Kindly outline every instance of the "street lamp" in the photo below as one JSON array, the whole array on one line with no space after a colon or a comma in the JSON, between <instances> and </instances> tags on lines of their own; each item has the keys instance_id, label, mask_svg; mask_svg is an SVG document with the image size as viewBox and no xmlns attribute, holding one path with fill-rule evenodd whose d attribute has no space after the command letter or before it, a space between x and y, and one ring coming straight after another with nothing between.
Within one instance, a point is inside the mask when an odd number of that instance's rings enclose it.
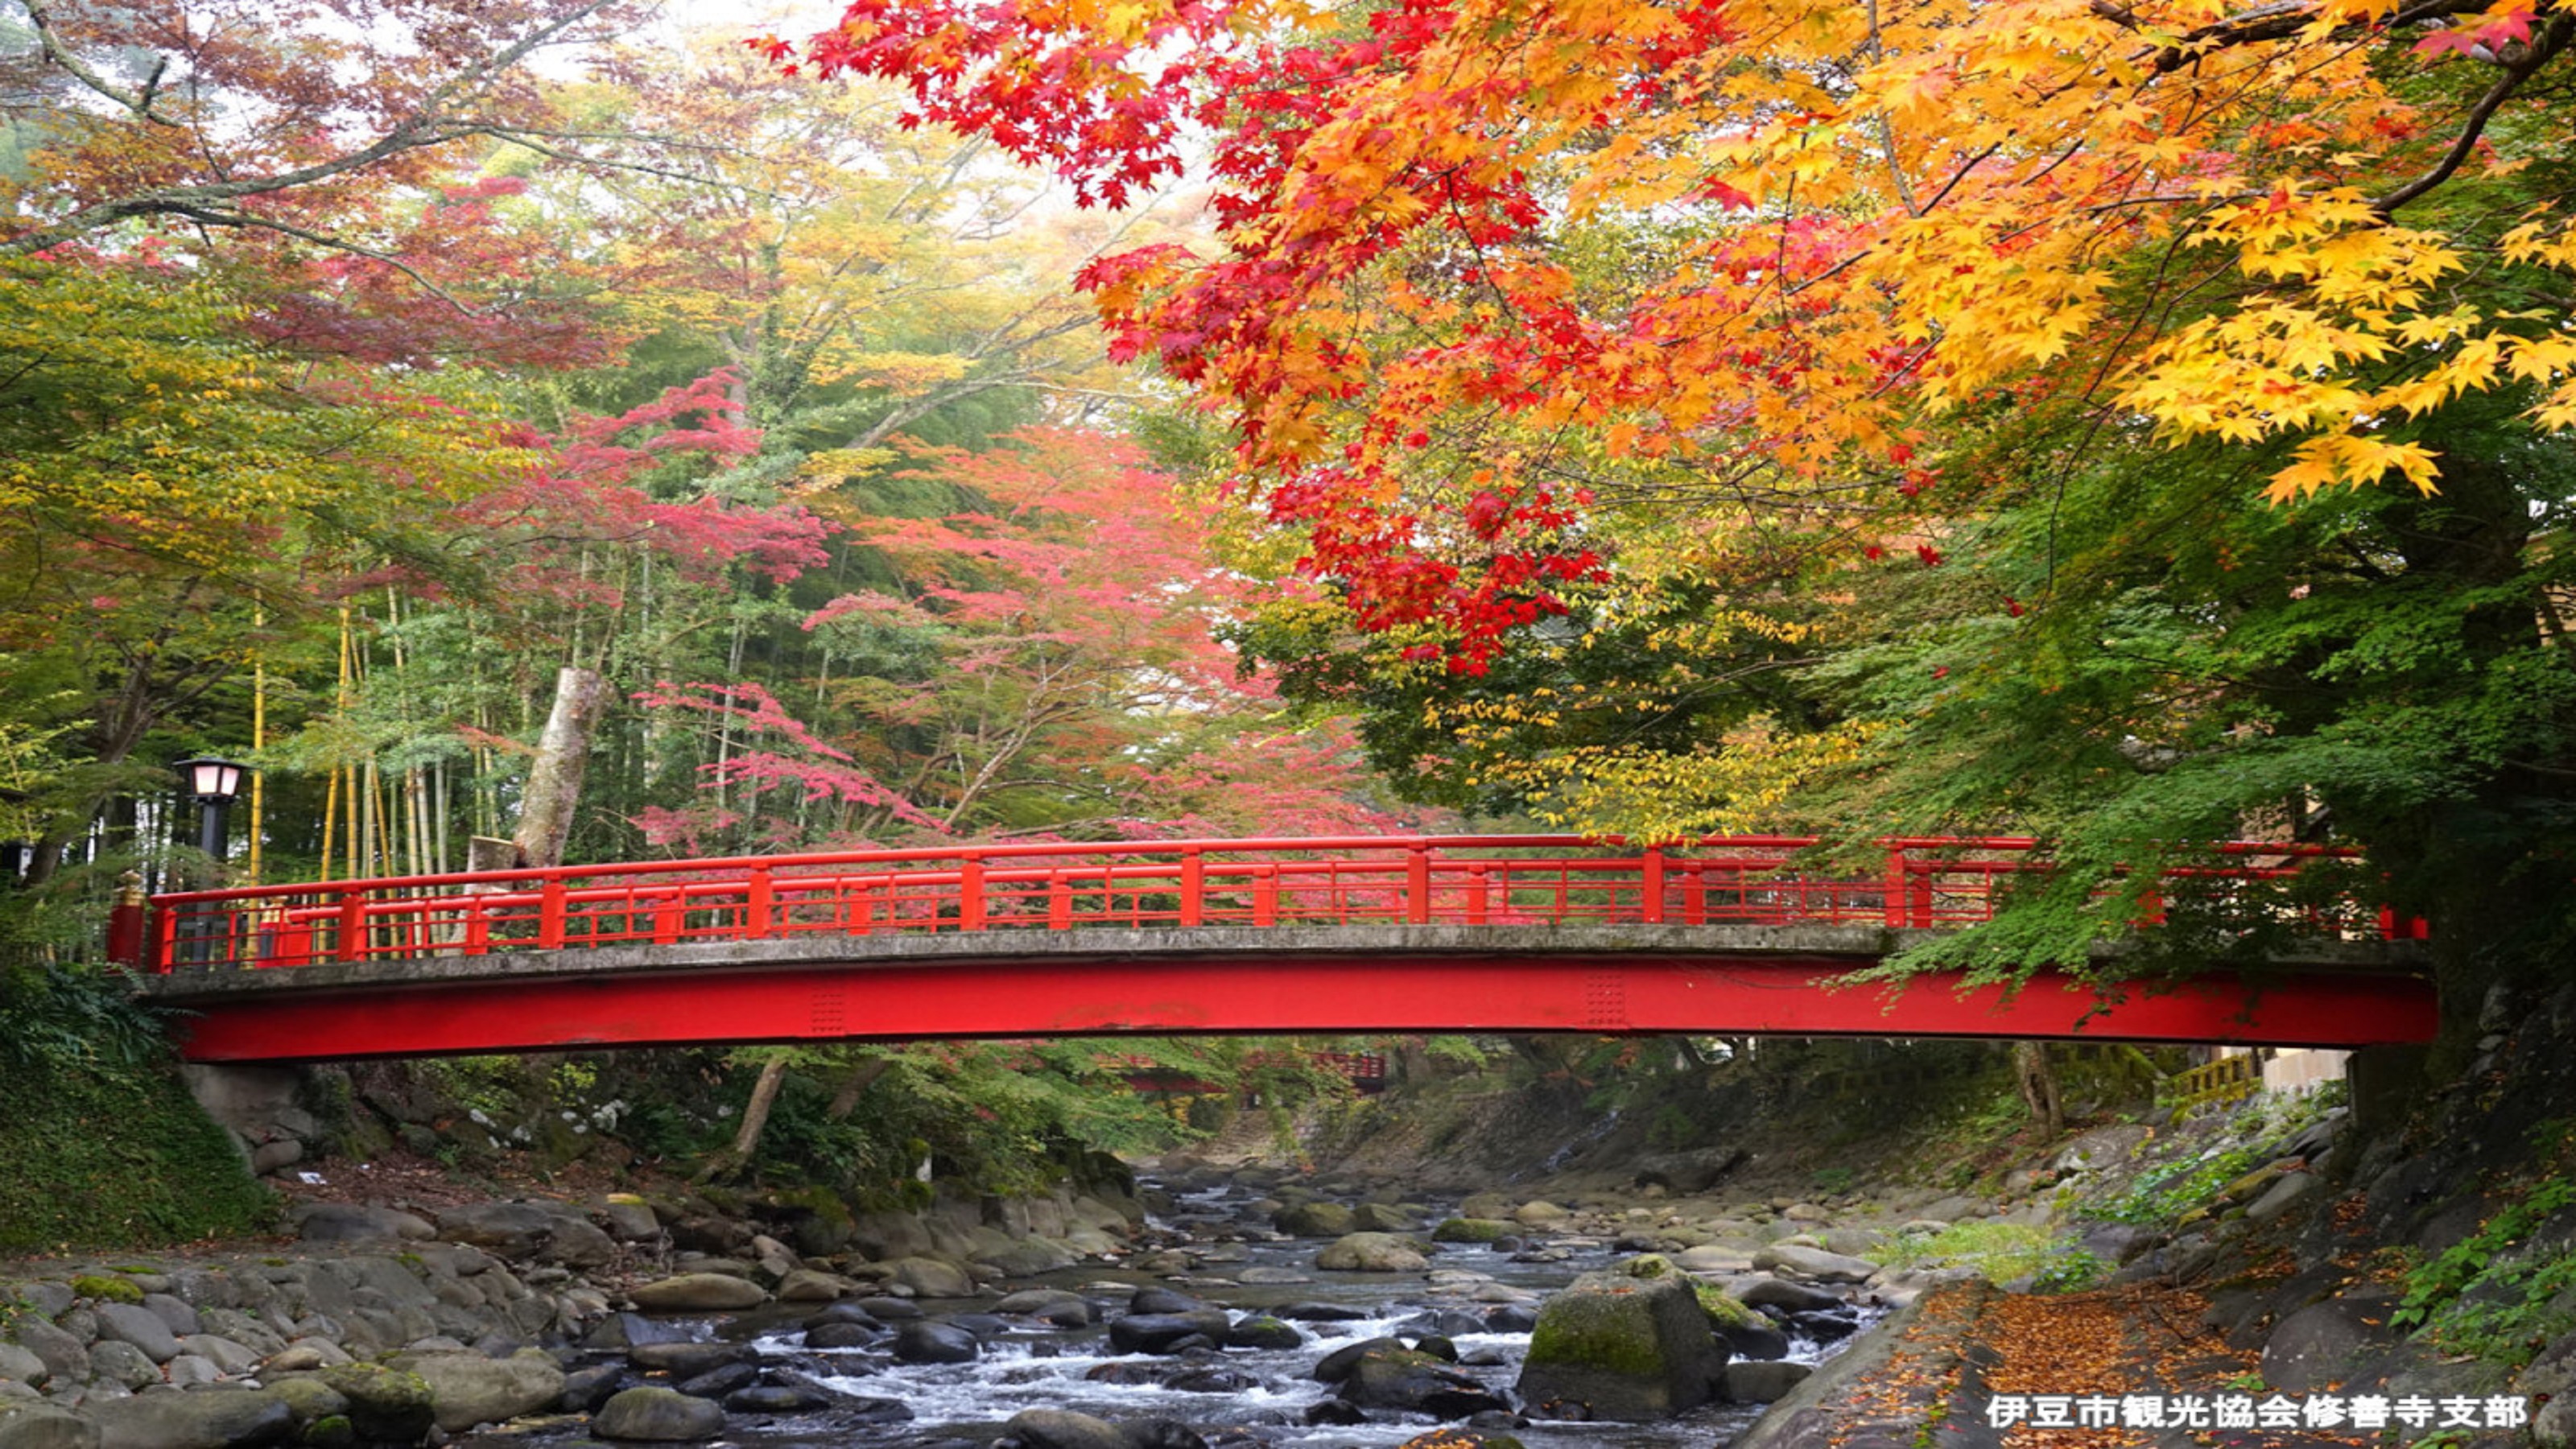
<instances>
[{"instance_id":1,"label":"street lamp","mask_svg":"<svg viewBox=\"0 0 2576 1449\"><path fill-rule=\"evenodd\" d=\"M201 806L199 849L219 863L225 854L227 842L226 815L229 804L238 796L246 767L239 763L212 757L197 757L178 762L176 767L190 796Z\"/></svg>"}]
</instances>

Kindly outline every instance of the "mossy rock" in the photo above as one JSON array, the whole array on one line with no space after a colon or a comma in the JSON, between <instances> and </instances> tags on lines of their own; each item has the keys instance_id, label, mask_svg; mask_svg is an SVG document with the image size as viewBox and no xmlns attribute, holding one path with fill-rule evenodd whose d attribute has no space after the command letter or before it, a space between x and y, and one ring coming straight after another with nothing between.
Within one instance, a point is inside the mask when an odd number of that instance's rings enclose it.
<instances>
[{"instance_id":1,"label":"mossy rock","mask_svg":"<svg viewBox=\"0 0 2576 1449\"><path fill-rule=\"evenodd\" d=\"M421 1441L435 1426L435 1410L429 1384L418 1374L393 1370L377 1364L355 1363L322 1369L318 1377L348 1400L347 1416L360 1439L407 1444Z\"/></svg>"},{"instance_id":2,"label":"mossy rock","mask_svg":"<svg viewBox=\"0 0 2576 1449\"><path fill-rule=\"evenodd\" d=\"M98 1301L141 1305L145 1295L138 1285L124 1278L95 1275L80 1275L73 1279L70 1286L76 1295Z\"/></svg>"},{"instance_id":3,"label":"mossy rock","mask_svg":"<svg viewBox=\"0 0 2576 1449\"><path fill-rule=\"evenodd\" d=\"M1729 1355L1713 1334L1710 1320L1688 1278L1658 1259L1662 1268L1640 1276L1634 1264L1581 1277L1542 1306L1518 1387L1526 1403L1585 1404L1593 1418L1637 1422L1669 1417L1708 1401L1711 1380Z\"/></svg>"},{"instance_id":4,"label":"mossy rock","mask_svg":"<svg viewBox=\"0 0 2576 1449\"><path fill-rule=\"evenodd\" d=\"M360 1442L353 1422L346 1414L334 1414L315 1419L307 1423L294 1442L309 1449L355 1449Z\"/></svg>"},{"instance_id":5,"label":"mossy rock","mask_svg":"<svg viewBox=\"0 0 2576 1449\"><path fill-rule=\"evenodd\" d=\"M1743 1328L1768 1325L1768 1321L1738 1300L1712 1284L1700 1283L1694 1285L1694 1292L1701 1307L1713 1324L1723 1327Z\"/></svg>"},{"instance_id":6,"label":"mossy rock","mask_svg":"<svg viewBox=\"0 0 2576 1449\"><path fill-rule=\"evenodd\" d=\"M1431 1234L1435 1242L1450 1243L1488 1244L1519 1235L1518 1225L1500 1219L1453 1217L1440 1222Z\"/></svg>"}]
</instances>

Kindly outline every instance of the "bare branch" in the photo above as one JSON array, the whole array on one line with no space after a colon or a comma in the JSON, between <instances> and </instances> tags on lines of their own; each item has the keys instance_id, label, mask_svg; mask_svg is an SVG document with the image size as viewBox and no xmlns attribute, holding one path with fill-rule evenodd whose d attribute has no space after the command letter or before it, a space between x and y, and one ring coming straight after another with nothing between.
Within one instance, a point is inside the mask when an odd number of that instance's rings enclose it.
<instances>
[{"instance_id":1,"label":"bare branch","mask_svg":"<svg viewBox=\"0 0 2576 1449\"><path fill-rule=\"evenodd\" d=\"M166 57L158 57L152 71L139 92L128 92L118 87L64 46L53 28L46 7L31 0L24 6L45 58L91 90L146 121L165 126L178 126L177 122L153 113L152 105L168 61Z\"/></svg>"}]
</instances>

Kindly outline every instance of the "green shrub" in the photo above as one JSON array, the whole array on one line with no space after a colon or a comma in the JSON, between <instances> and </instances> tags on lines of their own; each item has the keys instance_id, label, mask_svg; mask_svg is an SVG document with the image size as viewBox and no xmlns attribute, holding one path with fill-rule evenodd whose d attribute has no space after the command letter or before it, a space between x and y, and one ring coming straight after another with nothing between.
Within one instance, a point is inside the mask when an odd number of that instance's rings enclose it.
<instances>
[{"instance_id":1,"label":"green shrub","mask_svg":"<svg viewBox=\"0 0 2576 1449\"><path fill-rule=\"evenodd\" d=\"M2045 1228L1995 1221L1959 1223L1932 1235L1906 1235L1868 1252L1867 1257L1895 1269L1929 1266L1966 1266L1999 1283L2038 1273L2052 1254L2053 1235Z\"/></svg>"}]
</instances>

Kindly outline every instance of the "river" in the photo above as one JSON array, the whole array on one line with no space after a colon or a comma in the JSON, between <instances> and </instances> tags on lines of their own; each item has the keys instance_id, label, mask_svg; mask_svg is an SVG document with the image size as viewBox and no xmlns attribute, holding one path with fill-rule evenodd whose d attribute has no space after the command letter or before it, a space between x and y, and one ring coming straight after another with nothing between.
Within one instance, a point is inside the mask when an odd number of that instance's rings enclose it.
<instances>
[{"instance_id":1,"label":"river","mask_svg":"<svg viewBox=\"0 0 2576 1449\"><path fill-rule=\"evenodd\" d=\"M1630 1256L1597 1239L1549 1238L1545 1262L1479 1245L1443 1245L1432 1277L1319 1271L1313 1267L1318 1240L1267 1241L1250 1191L1224 1185L1176 1193L1169 1213L1149 1225L1154 1237L1200 1251L1199 1272L1173 1276L1092 1264L1008 1282L1004 1289L1053 1288L1076 1292L1100 1307L1103 1321L1071 1329L991 1316L992 1298L916 1301L923 1314L977 1328L983 1351L971 1364L897 1364L884 1341L827 1350L807 1346L802 1326L817 1304L716 1319L665 1319L693 1337L742 1341L757 1351L765 1382L805 1382L872 1401L898 1401L912 1417L890 1424L849 1403L793 1414L736 1413L719 1444L772 1449L903 1449L990 1443L1014 1413L1031 1408L1069 1409L1117 1422L1164 1418L1186 1422L1213 1445L1308 1449L1381 1449L1425 1433L1439 1422L1424 1415L1372 1409L1367 1424L1308 1425L1307 1412L1335 1395L1312 1371L1332 1350L1373 1338L1469 1327L1458 1314L1484 1316L1509 1288L1544 1297L1579 1274ZM1135 1289L1167 1288L1240 1313L1270 1313L1317 1304L1359 1314L1346 1321L1299 1321L1305 1341L1294 1348L1206 1350L1182 1357L1115 1353L1105 1322L1124 1313ZM1533 1449L1704 1449L1727 1443L1758 1416L1761 1406L1715 1404L1651 1424L1529 1422L1507 1430ZM1507 1397L1529 1343L1529 1334L1479 1329L1449 1332L1463 1370ZM458 1440L490 1449L590 1442L576 1418ZM1843 1345L1793 1337L1789 1358L1817 1363ZM1193 1390L1168 1385L1177 1374L1213 1368L1213 1387Z\"/></svg>"}]
</instances>

